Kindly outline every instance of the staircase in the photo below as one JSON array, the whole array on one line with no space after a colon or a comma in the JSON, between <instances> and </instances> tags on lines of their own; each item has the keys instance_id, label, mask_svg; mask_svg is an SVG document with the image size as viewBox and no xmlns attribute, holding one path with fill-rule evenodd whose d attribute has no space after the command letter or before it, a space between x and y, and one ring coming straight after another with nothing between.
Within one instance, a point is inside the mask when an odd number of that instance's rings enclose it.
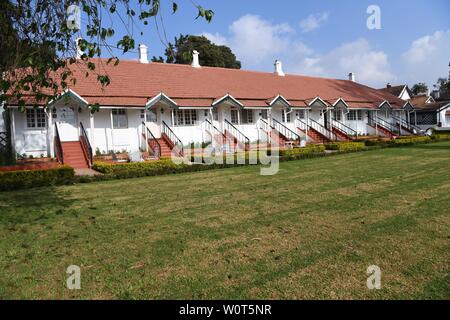
<instances>
[{"instance_id":1,"label":"staircase","mask_svg":"<svg viewBox=\"0 0 450 320\"><path fill-rule=\"evenodd\" d=\"M339 128L333 127L332 130L339 138L342 141L351 141L351 138L346 134L338 129Z\"/></svg>"},{"instance_id":2,"label":"staircase","mask_svg":"<svg viewBox=\"0 0 450 320\"><path fill-rule=\"evenodd\" d=\"M164 134L163 135L161 138L157 138L156 140L160 147L160 157L171 157L172 153L173 146L172 145L168 140ZM151 139L149 139L149 146L151 142Z\"/></svg>"},{"instance_id":3,"label":"staircase","mask_svg":"<svg viewBox=\"0 0 450 320\"><path fill-rule=\"evenodd\" d=\"M353 140L353 138L358 136L357 132L348 126L338 120L332 119L330 125L332 126L332 130L341 141L349 141Z\"/></svg>"},{"instance_id":4,"label":"staircase","mask_svg":"<svg viewBox=\"0 0 450 320\"><path fill-rule=\"evenodd\" d=\"M368 125L382 133L385 136L392 139L393 138L397 137L397 134L393 132L395 131L392 127L392 125L387 122L386 121L379 118L373 119L375 118L369 117L368 121L369 119Z\"/></svg>"},{"instance_id":5,"label":"staircase","mask_svg":"<svg viewBox=\"0 0 450 320\"><path fill-rule=\"evenodd\" d=\"M312 119L308 119L308 124L297 118L296 125L297 129L306 134L311 138L313 142L318 143L328 143L334 141L341 140L335 133L327 129Z\"/></svg>"},{"instance_id":6,"label":"staircase","mask_svg":"<svg viewBox=\"0 0 450 320\"><path fill-rule=\"evenodd\" d=\"M64 164L72 167L75 169L80 169L89 168L88 161L83 151L82 146L80 141L71 141L69 142L61 142Z\"/></svg>"},{"instance_id":7,"label":"staircase","mask_svg":"<svg viewBox=\"0 0 450 320\"><path fill-rule=\"evenodd\" d=\"M248 137L229 121L226 118L224 121L224 131L225 135L229 141L231 141L233 145L233 148L236 149L236 147L241 147L239 148L246 151L250 150L250 140Z\"/></svg>"},{"instance_id":8,"label":"staircase","mask_svg":"<svg viewBox=\"0 0 450 320\"><path fill-rule=\"evenodd\" d=\"M299 135L295 132L291 130L286 126L277 120L276 119L272 119L272 130L271 135L272 133L272 138L278 142L280 147L281 146L287 146L287 143L290 143L292 145L297 145L299 144L301 139Z\"/></svg>"}]
</instances>

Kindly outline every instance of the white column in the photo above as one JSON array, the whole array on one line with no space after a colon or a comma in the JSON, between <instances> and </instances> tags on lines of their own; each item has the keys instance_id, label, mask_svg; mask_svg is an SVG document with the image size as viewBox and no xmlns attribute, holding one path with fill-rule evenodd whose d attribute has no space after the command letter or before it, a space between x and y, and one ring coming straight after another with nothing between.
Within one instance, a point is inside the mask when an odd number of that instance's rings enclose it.
<instances>
[{"instance_id":1,"label":"white column","mask_svg":"<svg viewBox=\"0 0 450 320\"><path fill-rule=\"evenodd\" d=\"M238 118L237 121L239 126L241 124L240 115L242 110L241 109L237 109L237 117Z\"/></svg>"},{"instance_id":2,"label":"white column","mask_svg":"<svg viewBox=\"0 0 450 320\"><path fill-rule=\"evenodd\" d=\"M374 118L376 129L376 134L378 137L378 124L377 120L378 116L378 110L376 110L375 113L375 120Z\"/></svg>"},{"instance_id":3,"label":"white column","mask_svg":"<svg viewBox=\"0 0 450 320\"><path fill-rule=\"evenodd\" d=\"M144 111L144 122L143 127L145 139L146 152L150 151L147 149L149 148L148 143L148 133L146 125L147 121L147 113L145 108ZM141 138L142 140L142 137Z\"/></svg>"},{"instance_id":4,"label":"white column","mask_svg":"<svg viewBox=\"0 0 450 320\"><path fill-rule=\"evenodd\" d=\"M309 124L309 111L307 108L305 111L306 129L305 131L306 135L306 142L310 141L309 140L308 132Z\"/></svg>"},{"instance_id":5,"label":"white column","mask_svg":"<svg viewBox=\"0 0 450 320\"><path fill-rule=\"evenodd\" d=\"M90 137L90 143L94 153L95 153L96 148L95 143L95 132L94 115L91 111L90 113L90 134L89 139Z\"/></svg>"},{"instance_id":6,"label":"white column","mask_svg":"<svg viewBox=\"0 0 450 320\"><path fill-rule=\"evenodd\" d=\"M174 114L174 110L172 108L171 111L171 118L172 126L175 126Z\"/></svg>"},{"instance_id":7,"label":"white column","mask_svg":"<svg viewBox=\"0 0 450 320\"><path fill-rule=\"evenodd\" d=\"M49 151L48 149L48 154L52 159L54 156L53 139L53 135L52 110L49 108L48 112L46 112L47 118L47 133L48 145Z\"/></svg>"},{"instance_id":8,"label":"white column","mask_svg":"<svg viewBox=\"0 0 450 320\"><path fill-rule=\"evenodd\" d=\"M14 154L14 159L18 160L17 159L16 142L15 119L15 110L17 109L11 108L10 111L11 130L11 137L12 151Z\"/></svg>"},{"instance_id":9,"label":"white column","mask_svg":"<svg viewBox=\"0 0 450 320\"><path fill-rule=\"evenodd\" d=\"M112 109L110 109L110 117L111 133L111 149L109 149L114 151L114 138L113 134L114 130L113 125L113 116ZM107 152L109 151L108 149Z\"/></svg>"}]
</instances>

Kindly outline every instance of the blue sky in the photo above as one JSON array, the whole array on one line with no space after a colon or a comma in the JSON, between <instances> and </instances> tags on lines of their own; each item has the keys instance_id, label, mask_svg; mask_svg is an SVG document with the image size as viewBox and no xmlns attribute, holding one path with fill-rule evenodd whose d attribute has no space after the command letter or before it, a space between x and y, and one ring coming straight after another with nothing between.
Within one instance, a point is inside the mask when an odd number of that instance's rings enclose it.
<instances>
[{"instance_id":1,"label":"blue sky","mask_svg":"<svg viewBox=\"0 0 450 320\"><path fill-rule=\"evenodd\" d=\"M448 75L450 58L450 1L446 0L370 0L332 0L300 1L228 0L218 1L196 0L202 5L215 11L213 22L208 23L201 19L195 20L196 10L190 1L178 0L179 8L177 14L171 15L171 1L162 7L166 33L169 41L179 34L203 34L216 43L229 45L242 63L243 69L272 71L274 59L283 60L284 72L291 73L343 78L350 72L355 72L358 82L377 87L385 86L386 82L411 84L421 81L433 84L438 77ZM163 55L164 47L153 24L139 27L144 31L143 37L135 30L137 42L146 44L149 48L149 55ZM368 6L374 4L381 8L381 30L368 30L366 23L369 16L366 12ZM123 57L129 59L135 59L138 53L132 52ZM121 27L117 25L116 34L121 34Z\"/></svg>"}]
</instances>

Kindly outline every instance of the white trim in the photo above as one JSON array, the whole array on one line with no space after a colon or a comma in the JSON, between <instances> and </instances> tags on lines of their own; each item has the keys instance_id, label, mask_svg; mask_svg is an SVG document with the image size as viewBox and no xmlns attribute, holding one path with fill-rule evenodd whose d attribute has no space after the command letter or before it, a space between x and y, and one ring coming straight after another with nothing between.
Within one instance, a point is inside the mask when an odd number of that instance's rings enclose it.
<instances>
[{"instance_id":1,"label":"white trim","mask_svg":"<svg viewBox=\"0 0 450 320\"><path fill-rule=\"evenodd\" d=\"M49 101L48 104L49 107L53 104L57 102L64 96L67 94L75 96L76 100L77 99L86 105L86 106L89 105L88 101L81 96L77 93L71 89L66 89L63 93L54 100Z\"/></svg>"},{"instance_id":2,"label":"white trim","mask_svg":"<svg viewBox=\"0 0 450 320\"><path fill-rule=\"evenodd\" d=\"M348 104L346 102L343 98L338 98L332 105L333 107L337 107L335 106L340 102L341 102L347 107L345 108L349 108Z\"/></svg>"},{"instance_id":3,"label":"white trim","mask_svg":"<svg viewBox=\"0 0 450 320\"><path fill-rule=\"evenodd\" d=\"M317 97L313 99L309 104L308 102L308 106L310 107L318 101L325 106L326 109L329 108L329 104L324 101L323 99L318 96Z\"/></svg>"},{"instance_id":4,"label":"white trim","mask_svg":"<svg viewBox=\"0 0 450 320\"><path fill-rule=\"evenodd\" d=\"M166 95L165 93L161 92L159 94L149 100L145 105L145 109L147 109L151 107L157 103L158 102L164 99L166 100L171 104L176 107L178 106L176 102Z\"/></svg>"},{"instance_id":5,"label":"white trim","mask_svg":"<svg viewBox=\"0 0 450 320\"><path fill-rule=\"evenodd\" d=\"M220 98L213 101L212 106L213 107L222 102L228 99L232 100L234 102L239 106L242 108L245 106L239 101L229 94L226 94L226 95Z\"/></svg>"},{"instance_id":6,"label":"white trim","mask_svg":"<svg viewBox=\"0 0 450 320\"><path fill-rule=\"evenodd\" d=\"M287 99L282 96L283 95L278 94L269 104L270 108L271 107L279 100L282 100L290 109L291 105Z\"/></svg>"},{"instance_id":7,"label":"white trim","mask_svg":"<svg viewBox=\"0 0 450 320\"><path fill-rule=\"evenodd\" d=\"M383 105L387 103L389 107L391 110L393 109L390 103L388 102L390 101L384 100L378 107L378 109L381 109Z\"/></svg>"},{"instance_id":8,"label":"white trim","mask_svg":"<svg viewBox=\"0 0 450 320\"><path fill-rule=\"evenodd\" d=\"M401 92L398 96L400 98L402 95L403 97L403 94L407 87L407 85L404 85L404 86ZM408 94L409 96L409 93Z\"/></svg>"},{"instance_id":9,"label":"white trim","mask_svg":"<svg viewBox=\"0 0 450 320\"><path fill-rule=\"evenodd\" d=\"M408 104L410 106L412 110L416 110L415 109L413 105L410 101L406 101L402 108L404 111L406 108Z\"/></svg>"}]
</instances>

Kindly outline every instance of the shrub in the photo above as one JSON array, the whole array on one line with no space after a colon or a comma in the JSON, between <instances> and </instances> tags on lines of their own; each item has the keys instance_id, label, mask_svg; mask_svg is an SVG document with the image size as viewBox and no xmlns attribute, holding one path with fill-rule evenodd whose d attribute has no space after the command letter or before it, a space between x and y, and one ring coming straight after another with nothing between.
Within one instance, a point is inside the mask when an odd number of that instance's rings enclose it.
<instances>
[{"instance_id":1,"label":"shrub","mask_svg":"<svg viewBox=\"0 0 450 320\"><path fill-rule=\"evenodd\" d=\"M2 191L44 186L66 184L74 181L74 169L68 166L63 166L44 170L30 170L14 171L0 172L0 190Z\"/></svg>"},{"instance_id":2,"label":"shrub","mask_svg":"<svg viewBox=\"0 0 450 320\"><path fill-rule=\"evenodd\" d=\"M410 145L422 143L428 143L431 141L431 137L427 136L413 136L415 137L397 139L391 140L389 143L392 145Z\"/></svg>"},{"instance_id":3,"label":"shrub","mask_svg":"<svg viewBox=\"0 0 450 320\"><path fill-rule=\"evenodd\" d=\"M279 155L282 161L283 160L291 160L309 158L318 156L323 155L325 150L325 146L323 145L309 145L303 148L297 148L282 150L279 151Z\"/></svg>"},{"instance_id":4,"label":"shrub","mask_svg":"<svg viewBox=\"0 0 450 320\"><path fill-rule=\"evenodd\" d=\"M443 141L450 140L450 134L444 133L438 133L434 132L436 133L432 135L431 138L432 139L436 141Z\"/></svg>"},{"instance_id":5,"label":"shrub","mask_svg":"<svg viewBox=\"0 0 450 320\"><path fill-rule=\"evenodd\" d=\"M366 148L366 144L363 142L338 142L336 143L330 143L325 145L326 150L336 150L342 152L355 151L362 150Z\"/></svg>"}]
</instances>

